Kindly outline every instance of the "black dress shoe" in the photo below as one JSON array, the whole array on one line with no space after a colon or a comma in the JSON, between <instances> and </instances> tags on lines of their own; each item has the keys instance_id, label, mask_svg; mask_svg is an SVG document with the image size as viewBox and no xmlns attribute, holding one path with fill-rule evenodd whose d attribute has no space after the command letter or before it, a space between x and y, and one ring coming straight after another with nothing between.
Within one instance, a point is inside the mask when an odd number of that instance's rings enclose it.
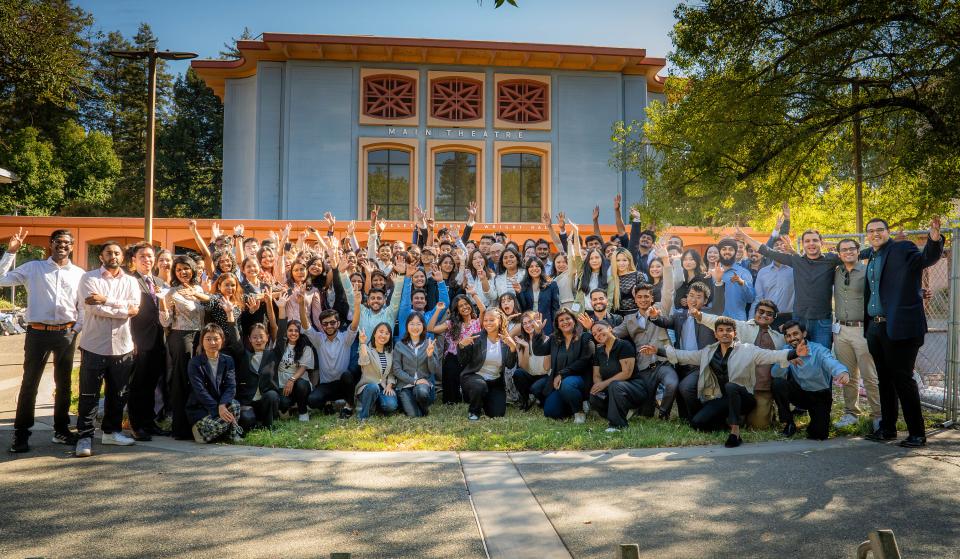
<instances>
[{"instance_id":1,"label":"black dress shoe","mask_svg":"<svg viewBox=\"0 0 960 559\"><path fill-rule=\"evenodd\" d=\"M171 435L171 431L164 429L157 425L155 425L145 429L145 431L151 435L168 437Z\"/></svg>"},{"instance_id":2,"label":"black dress shoe","mask_svg":"<svg viewBox=\"0 0 960 559\"><path fill-rule=\"evenodd\" d=\"M926 436L909 436L898 444L899 446L909 448L920 448L926 446Z\"/></svg>"},{"instance_id":3,"label":"black dress shoe","mask_svg":"<svg viewBox=\"0 0 960 559\"><path fill-rule=\"evenodd\" d=\"M742 438L739 436L731 433L726 441L724 445L727 448L732 448L739 447L742 443Z\"/></svg>"},{"instance_id":4,"label":"black dress shoe","mask_svg":"<svg viewBox=\"0 0 960 559\"><path fill-rule=\"evenodd\" d=\"M788 422L783 430L781 434L786 437L792 437L797 432L797 428L795 422Z\"/></svg>"},{"instance_id":5,"label":"black dress shoe","mask_svg":"<svg viewBox=\"0 0 960 559\"><path fill-rule=\"evenodd\" d=\"M796 406L793 410L792 414L795 416L804 416L808 414L808 410L803 408L797 407Z\"/></svg>"},{"instance_id":6,"label":"black dress shoe","mask_svg":"<svg viewBox=\"0 0 960 559\"><path fill-rule=\"evenodd\" d=\"M152 440L152 436L147 430L141 429L135 429L132 433L133 439L136 441L144 442Z\"/></svg>"},{"instance_id":7,"label":"black dress shoe","mask_svg":"<svg viewBox=\"0 0 960 559\"><path fill-rule=\"evenodd\" d=\"M894 433L891 434L880 429L877 430L871 433L867 434L864 438L871 441L878 442L883 442L892 440L896 439L896 434Z\"/></svg>"},{"instance_id":8,"label":"black dress shoe","mask_svg":"<svg viewBox=\"0 0 960 559\"><path fill-rule=\"evenodd\" d=\"M8 449L10 453L25 453L30 451L30 447L28 443L28 437L21 437L15 436L11 445Z\"/></svg>"}]
</instances>

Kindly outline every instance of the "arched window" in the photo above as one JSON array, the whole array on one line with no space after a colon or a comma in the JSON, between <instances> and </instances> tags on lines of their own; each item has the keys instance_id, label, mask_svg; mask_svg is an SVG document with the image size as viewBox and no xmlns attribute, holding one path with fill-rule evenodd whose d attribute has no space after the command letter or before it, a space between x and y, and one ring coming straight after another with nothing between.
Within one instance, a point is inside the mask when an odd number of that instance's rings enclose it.
<instances>
[{"instance_id":1,"label":"arched window","mask_svg":"<svg viewBox=\"0 0 960 559\"><path fill-rule=\"evenodd\" d=\"M380 216L389 220L410 220L411 182L411 153L408 149L392 148L374 148L366 151L366 214L375 206L381 206Z\"/></svg>"},{"instance_id":2,"label":"arched window","mask_svg":"<svg viewBox=\"0 0 960 559\"><path fill-rule=\"evenodd\" d=\"M463 221L467 219L467 209L469 202L477 200L478 196L478 157L476 153L466 151L450 150L434 151L433 202L434 214L437 220Z\"/></svg>"},{"instance_id":3,"label":"arched window","mask_svg":"<svg viewBox=\"0 0 960 559\"><path fill-rule=\"evenodd\" d=\"M543 206L543 186L542 173L543 159L541 155L535 153L517 152L500 155L500 220L507 222L540 222Z\"/></svg>"}]
</instances>

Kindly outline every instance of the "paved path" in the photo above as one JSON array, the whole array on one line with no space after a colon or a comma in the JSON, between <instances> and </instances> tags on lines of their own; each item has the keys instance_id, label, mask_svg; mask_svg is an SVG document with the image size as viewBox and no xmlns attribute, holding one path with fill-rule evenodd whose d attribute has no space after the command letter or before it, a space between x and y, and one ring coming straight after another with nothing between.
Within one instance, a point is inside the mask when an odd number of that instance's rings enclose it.
<instances>
[{"instance_id":1,"label":"paved path","mask_svg":"<svg viewBox=\"0 0 960 559\"><path fill-rule=\"evenodd\" d=\"M960 439L957 431L933 435L929 448L916 452L854 439L756 444L731 450L718 447L616 451L485 453L428 452L382 453L312 451L198 444L161 438L129 448L100 447L92 459L73 459L67 447L53 445L39 430L32 439L36 450L25 455L0 454L0 557L212 557L328 557L331 552L352 552L354 557L495 558L613 558L618 543L638 543L643 557L851 557L857 544L874 528L893 528L905 557L960 557ZM0 338L0 410L12 410L19 370L8 363L18 358L15 338ZM0 446L9 445L11 413L0 414ZM38 404L38 420L49 423L51 410Z\"/></svg>"}]
</instances>

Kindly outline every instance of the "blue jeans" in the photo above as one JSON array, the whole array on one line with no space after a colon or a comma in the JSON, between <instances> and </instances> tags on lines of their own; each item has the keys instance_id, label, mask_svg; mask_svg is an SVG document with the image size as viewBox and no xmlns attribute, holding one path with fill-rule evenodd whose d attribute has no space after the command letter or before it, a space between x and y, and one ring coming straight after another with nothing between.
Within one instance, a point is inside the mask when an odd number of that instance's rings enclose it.
<instances>
[{"instance_id":1,"label":"blue jeans","mask_svg":"<svg viewBox=\"0 0 960 559\"><path fill-rule=\"evenodd\" d=\"M358 420L367 419L372 413L378 409L386 416L396 411L398 407L398 400L396 393L392 396L386 395L380 385L375 383L371 383L363 387L359 396L359 407L357 415Z\"/></svg>"},{"instance_id":2,"label":"blue jeans","mask_svg":"<svg viewBox=\"0 0 960 559\"><path fill-rule=\"evenodd\" d=\"M421 417L429 414L429 408L436 398L436 392L433 384L420 384L418 385L410 386L398 391L397 395L400 405L407 416L412 417Z\"/></svg>"},{"instance_id":3,"label":"blue jeans","mask_svg":"<svg viewBox=\"0 0 960 559\"><path fill-rule=\"evenodd\" d=\"M545 417L560 419L568 417L582 410L582 403L587 395L588 384L582 376L572 375L562 379L559 390L554 390L552 377L546 381L543 394L544 410Z\"/></svg>"},{"instance_id":4,"label":"blue jeans","mask_svg":"<svg viewBox=\"0 0 960 559\"><path fill-rule=\"evenodd\" d=\"M808 319L796 317L795 320L804 325L807 331L807 338L812 341L824 346L826 349L830 350L832 346L832 319Z\"/></svg>"}]
</instances>

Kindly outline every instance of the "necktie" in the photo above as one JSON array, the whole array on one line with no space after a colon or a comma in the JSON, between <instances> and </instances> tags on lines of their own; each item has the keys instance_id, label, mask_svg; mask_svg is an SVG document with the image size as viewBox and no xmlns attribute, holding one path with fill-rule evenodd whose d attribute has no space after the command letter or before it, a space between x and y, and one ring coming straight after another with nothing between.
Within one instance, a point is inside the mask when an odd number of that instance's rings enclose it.
<instances>
[{"instance_id":1,"label":"necktie","mask_svg":"<svg viewBox=\"0 0 960 559\"><path fill-rule=\"evenodd\" d=\"M154 304L157 304L157 298L155 286L152 276L144 276L145 283L147 287L147 290Z\"/></svg>"},{"instance_id":2,"label":"necktie","mask_svg":"<svg viewBox=\"0 0 960 559\"><path fill-rule=\"evenodd\" d=\"M767 391L771 390L772 380L771 371L773 365L757 365L755 369L756 371L756 381L754 389ZM761 328L754 343L759 348L771 350L776 349L773 341L767 328Z\"/></svg>"}]
</instances>

